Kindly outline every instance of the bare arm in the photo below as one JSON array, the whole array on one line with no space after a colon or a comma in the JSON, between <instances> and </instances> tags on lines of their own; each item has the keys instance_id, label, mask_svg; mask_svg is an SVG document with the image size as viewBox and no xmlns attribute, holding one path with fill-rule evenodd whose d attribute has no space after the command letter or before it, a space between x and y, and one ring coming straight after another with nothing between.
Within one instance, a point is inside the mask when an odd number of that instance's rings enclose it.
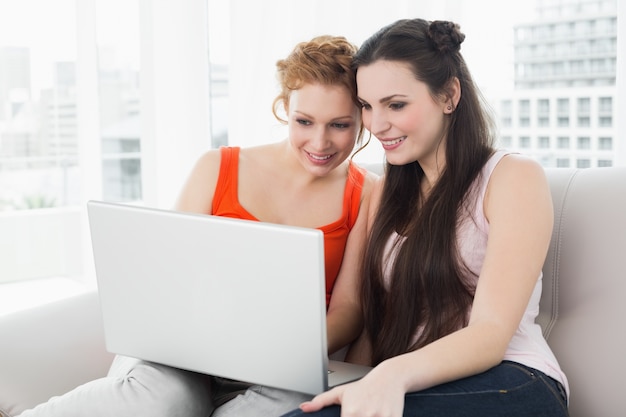
<instances>
[{"instance_id":1,"label":"bare arm","mask_svg":"<svg viewBox=\"0 0 626 417\"><path fill-rule=\"evenodd\" d=\"M553 222L552 202L544 171L538 164L522 157L509 155L500 162L492 175L484 202L485 213L490 225L487 252L479 280L468 326L418 350L384 361L360 381L340 387L316 397L313 401L302 406L305 411L313 411L329 404L340 403L352 410L380 411L381 415L402 416L404 394L479 373L499 363L522 318L545 259L550 240Z\"/></svg>"},{"instance_id":2,"label":"bare arm","mask_svg":"<svg viewBox=\"0 0 626 417\"><path fill-rule=\"evenodd\" d=\"M372 186L376 178L373 174L368 174L364 183L358 217L348 237L340 270L334 286L327 315L327 336L329 353L333 353L352 342L360 333L362 326L362 315L359 297L359 283L360 277L359 270L366 238L367 224L367 217Z\"/></svg>"},{"instance_id":3,"label":"bare arm","mask_svg":"<svg viewBox=\"0 0 626 417\"><path fill-rule=\"evenodd\" d=\"M345 359L347 362L371 366L371 347L368 336L364 328L357 339L352 342L348 351ZM367 215L367 221L366 240L368 237L371 229L375 214L379 205L382 192L383 180L381 176L376 182L373 187L371 195L369 207Z\"/></svg>"},{"instance_id":4,"label":"bare arm","mask_svg":"<svg viewBox=\"0 0 626 417\"><path fill-rule=\"evenodd\" d=\"M176 203L175 209L179 211L212 214L212 202L219 173L220 165L220 155L219 150L211 150L202 155L196 163L183 186Z\"/></svg>"}]
</instances>

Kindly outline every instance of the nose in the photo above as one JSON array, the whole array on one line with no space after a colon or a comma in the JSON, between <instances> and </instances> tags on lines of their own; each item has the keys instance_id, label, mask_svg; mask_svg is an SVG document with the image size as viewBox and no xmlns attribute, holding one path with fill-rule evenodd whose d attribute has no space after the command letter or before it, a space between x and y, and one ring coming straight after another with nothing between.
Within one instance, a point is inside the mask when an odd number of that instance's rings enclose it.
<instances>
[{"instance_id":1,"label":"nose","mask_svg":"<svg viewBox=\"0 0 626 417\"><path fill-rule=\"evenodd\" d=\"M314 150L319 151L323 151L327 149L328 145L331 141L329 137L329 134L325 126L319 125L314 130L311 134L309 143L310 142Z\"/></svg>"},{"instance_id":2,"label":"nose","mask_svg":"<svg viewBox=\"0 0 626 417\"><path fill-rule=\"evenodd\" d=\"M365 127L374 135L378 137L389 129L390 125L383 111L372 109L371 110L363 112L363 122Z\"/></svg>"}]
</instances>

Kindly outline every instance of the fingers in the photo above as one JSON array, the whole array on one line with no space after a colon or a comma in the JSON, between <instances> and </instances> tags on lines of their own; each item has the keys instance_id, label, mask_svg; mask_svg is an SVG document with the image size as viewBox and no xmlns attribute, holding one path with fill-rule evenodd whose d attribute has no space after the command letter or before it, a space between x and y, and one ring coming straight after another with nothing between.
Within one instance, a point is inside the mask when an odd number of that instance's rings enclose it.
<instances>
[{"instance_id":1,"label":"fingers","mask_svg":"<svg viewBox=\"0 0 626 417\"><path fill-rule=\"evenodd\" d=\"M323 408L331 405L340 404L340 387L323 393L315 397L310 401L305 402L300 405L300 409L304 412L313 412L321 410Z\"/></svg>"}]
</instances>

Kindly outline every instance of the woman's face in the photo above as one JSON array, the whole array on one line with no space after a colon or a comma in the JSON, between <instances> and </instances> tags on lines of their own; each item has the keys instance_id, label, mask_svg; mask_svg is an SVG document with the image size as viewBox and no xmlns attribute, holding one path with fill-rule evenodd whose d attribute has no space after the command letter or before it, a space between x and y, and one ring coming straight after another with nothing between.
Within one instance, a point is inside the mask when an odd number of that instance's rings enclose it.
<instances>
[{"instance_id":1,"label":"woman's face","mask_svg":"<svg viewBox=\"0 0 626 417\"><path fill-rule=\"evenodd\" d=\"M385 151L387 161L393 165L402 165L417 161L424 163L435 157L439 145L445 145L443 141L445 129L444 111L447 105L444 100L434 100L426 84L416 79L409 66L401 62L380 60L358 68L357 75L358 94L362 104L362 115L364 125L381 143ZM440 155L444 155L443 148L439 148Z\"/></svg>"},{"instance_id":2,"label":"woman's face","mask_svg":"<svg viewBox=\"0 0 626 417\"><path fill-rule=\"evenodd\" d=\"M288 120L289 139L300 163L304 166L306 170L317 176L322 176L326 175L348 158L353 151L360 122L358 107L353 102L349 91L342 86L329 86L318 84L307 84L291 93L287 112Z\"/></svg>"}]
</instances>

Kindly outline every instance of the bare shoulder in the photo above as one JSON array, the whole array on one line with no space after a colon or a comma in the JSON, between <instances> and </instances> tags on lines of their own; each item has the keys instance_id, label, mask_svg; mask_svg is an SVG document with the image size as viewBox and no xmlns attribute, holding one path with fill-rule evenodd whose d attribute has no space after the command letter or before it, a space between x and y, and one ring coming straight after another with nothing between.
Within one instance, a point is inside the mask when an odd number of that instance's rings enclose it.
<instances>
[{"instance_id":1,"label":"bare shoulder","mask_svg":"<svg viewBox=\"0 0 626 417\"><path fill-rule=\"evenodd\" d=\"M551 212L551 198L550 189L544 169L538 162L526 156L515 154L511 154L502 158L496 166L490 178L485 196L485 212L488 219L498 212L519 213L520 210L529 213Z\"/></svg>"},{"instance_id":2,"label":"bare shoulder","mask_svg":"<svg viewBox=\"0 0 626 417\"><path fill-rule=\"evenodd\" d=\"M198 159L197 165L205 165L212 166L219 165L221 158L221 151L218 149L212 149L203 153Z\"/></svg>"},{"instance_id":3,"label":"bare shoulder","mask_svg":"<svg viewBox=\"0 0 626 417\"><path fill-rule=\"evenodd\" d=\"M547 181L544 169L537 161L526 156L518 154L510 154L503 157L494 169L490 183L490 189L492 185L511 187L527 185L536 186L536 185L547 184Z\"/></svg>"},{"instance_id":4,"label":"bare shoulder","mask_svg":"<svg viewBox=\"0 0 626 417\"><path fill-rule=\"evenodd\" d=\"M199 157L185 182L177 200L176 207L178 210L192 212L211 213L212 201L219 174L221 159L221 154L219 149L214 149L206 152Z\"/></svg>"},{"instance_id":5,"label":"bare shoulder","mask_svg":"<svg viewBox=\"0 0 626 417\"><path fill-rule=\"evenodd\" d=\"M283 142L272 142L272 143L250 146L245 147L241 147L239 151L240 158L265 159L269 156L275 157L279 153L281 149L284 145Z\"/></svg>"},{"instance_id":6,"label":"bare shoulder","mask_svg":"<svg viewBox=\"0 0 626 417\"><path fill-rule=\"evenodd\" d=\"M221 159L221 153L219 149L212 149L204 153L198 158L189 178L189 181L201 183L207 183L216 182L219 174Z\"/></svg>"}]
</instances>

